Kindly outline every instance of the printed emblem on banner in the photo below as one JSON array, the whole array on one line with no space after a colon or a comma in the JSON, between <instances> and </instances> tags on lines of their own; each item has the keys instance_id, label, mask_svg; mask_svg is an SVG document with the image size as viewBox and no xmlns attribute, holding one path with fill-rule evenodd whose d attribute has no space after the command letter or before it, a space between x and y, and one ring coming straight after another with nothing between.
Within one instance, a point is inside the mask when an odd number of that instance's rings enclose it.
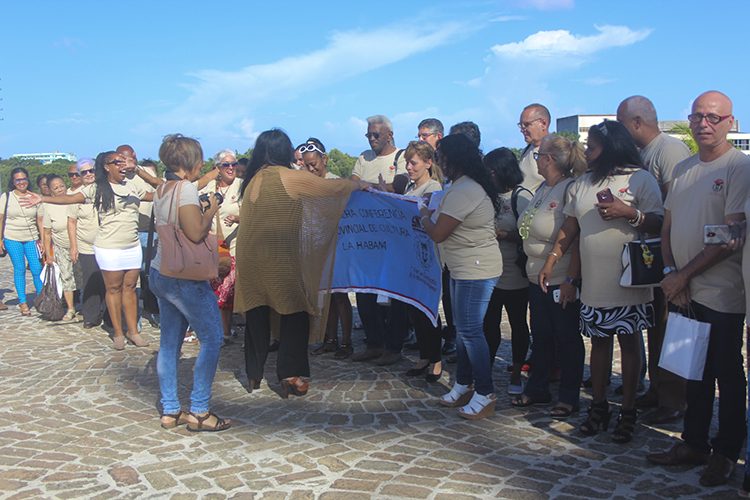
<instances>
[{"instance_id":1,"label":"printed emblem on banner","mask_svg":"<svg viewBox=\"0 0 750 500\"><path fill-rule=\"evenodd\" d=\"M430 245L432 245L432 241L426 233L418 216L413 216L411 225L415 236L414 241L414 247L417 259L421 265L425 270L429 270L433 264L434 256L430 251Z\"/></svg>"}]
</instances>

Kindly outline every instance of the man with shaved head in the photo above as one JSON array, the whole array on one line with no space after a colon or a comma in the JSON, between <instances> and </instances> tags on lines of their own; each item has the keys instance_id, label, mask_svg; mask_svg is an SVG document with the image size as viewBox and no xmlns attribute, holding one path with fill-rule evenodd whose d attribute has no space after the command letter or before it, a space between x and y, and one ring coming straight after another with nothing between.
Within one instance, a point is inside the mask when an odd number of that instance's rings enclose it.
<instances>
[{"instance_id":1,"label":"man with shaved head","mask_svg":"<svg viewBox=\"0 0 750 500\"><path fill-rule=\"evenodd\" d=\"M639 149L642 160L659 184L663 197L666 197L676 165L690 156L690 150L682 141L661 132L658 127L657 113L652 102L644 96L633 96L622 101L617 110L617 120L627 128ZM654 290L654 325L648 329L648 345L649 349L648 366L650 384L648 392L636 398L636 406L640 408L657 407L655 411L647 415L646 419L652 424L663 424L681 418L686 407L685 398L685 379L665 370L661 369L658 365L662 349L668 312L665 298L662 289L657 286Z\"/></svg>"},{"instance_id":2,"label":"man with shaved head","mask_svg":"<svg viewBox=\"0 0 750 500\"><path fill-rule=\"evenodd\" d=\"M544 106L538 103L534 103L527 106L523 109L518 126L528 146L523 150L520 161L520 167L524 175L524 180L522 186L534 193L545 179L538 173L536 161L534 159L534 153L538 152L540 143L545 136L549 135L549 126L551 121L551 117L548 109Z\"/></svg>"},{"instance_id":3,"label":"man with shaved head","mask_svg":"<svg viewBox=\"0 0 750 500\"><path fill-rule=\"evenodd\" d=\"M648 461L663 465L709 463L699 479L703 486L716 486L728 482L739 456L746 433L746 382L742 350L745 307L741 254L718 245L703 245L704 224L725 224L744 220L744 206L750 192L750 159L727 142L727 135L734 122L731 99L718 91L708 91L694 101L689 119L692 133L700 151L677 165L665 203L665 214L662 232L662 248L665 276L661 285L671 309L711 325L708 349L702 381L688 380L686 390L687 409L685 413L682 440L667 452L647 456ZM709 441L709 431L714 409L715 385L717 380L720 394L717 435Z\"/></svg>"}]
</instances>

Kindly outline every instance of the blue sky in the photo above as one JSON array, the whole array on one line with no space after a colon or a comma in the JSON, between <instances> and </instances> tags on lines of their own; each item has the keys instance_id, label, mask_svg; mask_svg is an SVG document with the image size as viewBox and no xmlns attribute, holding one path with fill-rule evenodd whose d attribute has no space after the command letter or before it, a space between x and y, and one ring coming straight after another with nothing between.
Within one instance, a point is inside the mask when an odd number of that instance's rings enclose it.
<instances>
[{"instance_id":1,"label":"blue sky","mask_svg":"<svg viewBox=\"0 0 750 500\"><path fill-rule=\"evenodd\" d=\"M178 132L200 139L207 158L223 147L245 151L261 131L274 127L285 129L295 145L314 135L326 145L356 156L367 148L365 118L380 113L393 120L396 144L402 148L416 136L416 126L423 117L438 117L446 126L470 119L480 126L484 151L502 146L521 147L525 144L516 126L523 105L538 101L548 106L554 118L576 114L614 113L621 99L639 93L654 101L660 120L685 119L693 99L704 90L721 90L734 100L734 113L744 131L750 131L750 105L747 26L750 1L597 0L397 1L360 2L140 1L71 1L0 0L0 158L19 153L60 151L88 157L129 142L141 158L156 157L162 136Z\"/></svg>"}]
</instances>

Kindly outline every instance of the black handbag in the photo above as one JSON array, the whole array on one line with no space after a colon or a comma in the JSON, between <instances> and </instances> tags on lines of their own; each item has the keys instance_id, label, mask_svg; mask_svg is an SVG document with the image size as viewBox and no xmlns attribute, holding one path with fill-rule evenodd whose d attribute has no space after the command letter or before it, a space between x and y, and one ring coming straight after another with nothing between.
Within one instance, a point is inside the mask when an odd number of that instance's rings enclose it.
<instances>
[{"instance_id":1,"label":"black handbag","mask_svg":"<svg viewBox=\"0 0 750 500\"><path fill-rule=\"evenodd\" d=\"M155 223L153 209L152 210L148 235L145 262L145 270L140 272L140 282L141 288L140 295L143 305L143 310L153 315L160 314L158 300L154 293L150 290L149 281L150 266L154 247L154 235Z\"/></svg>"},{"instance_id":2,"label":"black handbag","mask_svg":"<svg viewBox=\"0 0 750 500\"><path fill-rule=\"evenodd\" d=\"M663 262L660 238L645 239L645 235L639 233L639 239L625 244L622 255L622 262L623 268L620 285L624 287L642 288L658 286L663 278Z\"/></svg>"}]
</instances>

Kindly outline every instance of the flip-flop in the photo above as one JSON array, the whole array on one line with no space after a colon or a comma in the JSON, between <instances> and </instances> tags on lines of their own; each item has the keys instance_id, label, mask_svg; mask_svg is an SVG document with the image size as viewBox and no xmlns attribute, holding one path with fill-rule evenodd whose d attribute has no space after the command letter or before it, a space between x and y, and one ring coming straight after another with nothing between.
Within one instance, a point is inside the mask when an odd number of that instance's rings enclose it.
<instances>
[{"instance_id":1,"label":"flip-flop","mask_svg":"<svg viewBox=\"0 0 750 500\"><path fill-rule=\"evenodd\" d=\"M198 339L194 334L193 336L192 334L184 338L183 343L188 344L193 344L198 343Z\"/></svg>"},{"instance_id":2,"label":"flip-flop","mask_svg":"<svg viewBox=\"0 0 750 500\"><path fill-rule=\"evenodd\" d=\"M538 405L543 405L551 403L552 399L552 395L549 395L545 398L541 399L529 398L524 404L523 399L523 395L518 395L510 401L513 407L522 408Z\"/></svg>"}]
</instances>

